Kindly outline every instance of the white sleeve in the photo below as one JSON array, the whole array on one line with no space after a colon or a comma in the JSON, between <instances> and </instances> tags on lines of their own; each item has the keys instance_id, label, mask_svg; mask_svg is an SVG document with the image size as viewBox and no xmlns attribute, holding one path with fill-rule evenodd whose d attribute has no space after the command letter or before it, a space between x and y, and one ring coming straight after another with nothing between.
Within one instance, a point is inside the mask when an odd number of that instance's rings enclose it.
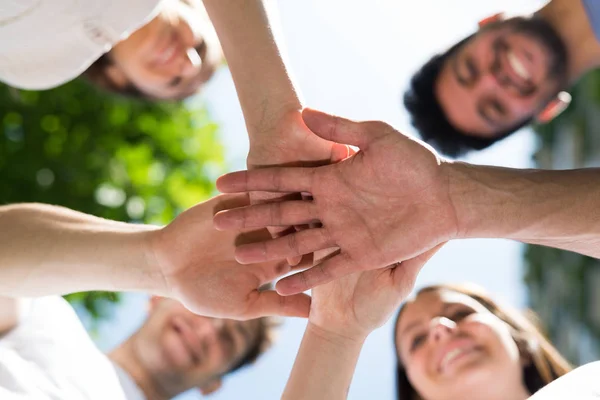
<instances>
[{"instance_id":1,"label":"white sleeve","mask_svg":"<svg viewBox=\"0 0 600 400\"><path fill-rule=\"evenodd\" d=\"M593 362L579 367L549 384L532 396L529 400L545 400L566 399L589 400L596 400L600 399L600 362Z\"/></svg>"}]
</instances>

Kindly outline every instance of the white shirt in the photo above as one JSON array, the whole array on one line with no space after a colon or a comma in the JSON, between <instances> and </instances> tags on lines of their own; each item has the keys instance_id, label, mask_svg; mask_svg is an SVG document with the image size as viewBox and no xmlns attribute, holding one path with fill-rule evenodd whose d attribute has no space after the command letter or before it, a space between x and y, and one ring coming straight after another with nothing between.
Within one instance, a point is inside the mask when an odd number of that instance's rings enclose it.
<instances>
[{"instance_id":1,"label":"white shirt","mask_svg":"<svg viewBox=\"0 0 600 400\"><path fill-rule=\"evenodd\" d=\"M88 335L71 306L60 297L44 297L32 301L17 327L4 336L0 338L0 398L30 400L134 400L145 399L139 389L125 372L115 367L105 354L99 351Z\"/></svg>"},{"instance_id":2,"label":"white shirt","mask_svg":"<svg viewBox=\"0 0 600 400\"><path fill-rule=\"evenodd\" d=\"M577 368L565 375L547 385L531 397L530 400L600 400L600 362L593 362Z\"/></svg>"},{"instance_id":3,"label":"white shirt","mask_svg":"<svg viewBox=\"0 0 600 400\"><path fill-rule=\"evenodd\" d=\"M27 89L45 89L57 86L76 78L103 54L109 51L113 46L147 23L158 13L161 0L0 0L0 81L15 87Z\"/></svg>"}]
</instances>

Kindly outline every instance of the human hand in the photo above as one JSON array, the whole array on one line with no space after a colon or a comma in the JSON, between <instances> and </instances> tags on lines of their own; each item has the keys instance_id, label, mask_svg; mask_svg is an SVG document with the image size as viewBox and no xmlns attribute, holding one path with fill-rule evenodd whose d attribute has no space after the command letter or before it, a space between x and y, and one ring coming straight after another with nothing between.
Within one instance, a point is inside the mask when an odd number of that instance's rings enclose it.
<instances>
[{"instance_id":1,"label":"human hand","mask_svg":"<svg viewBox=\"0 0 600 400\"><path fill-rule=\"evenodd\" d=\"M361 341L365 339L371 332L384 324L413 289L416 278L421 269L443 244L442 244L414 258L386 268L355 273L316 287L312 291L312 299L309 317L309 322L331 336Z\"/></svg>"},{"instance_id":2,"label":"human hand","mask_svg":"<svg viewBox=\"0 0 600 400\"><path fill-rule=\"evenodd\" d=\"M180 300L188 309L198 314L214 317L237 319L250 319L268 315L294 316L307 317L310 304L310 297L303 294L290 297L282 297L272 290L260 291L261 286L281 276L289 271L289 267L284 260L263 262L248 266L239 264L234 258L235 242L241 240L247 243L252 241L269 239L269 234L266 230L247 232L238 237L239 231L220 232L214 229L212 222L214 213L222 209L249 205L247 195L227 195L217 197L188 209L177 217L173 222L160 230L148 232L148 261L157 265L164 278L165 293L157 293Z\"/></svg>"},{"instance_id":3,"label":"human hand","mask_svg":"<svg viewBox=\"0 0 600 400\"><path fill-rule=\"evenodd\" d=\"M277 113L275 118L271 119L263 118L260 125L250 129L250 147L247 159L247 166L249 170L273 166L292 166L303 167L327 165L338 162L350 156L353 152L348 146L326 140L314 134L306 125L299 110L293 108L288 110ZM281 194L283 193L251 192L250 199L252 204L259 204L267 202L300 199L300 194L296 193ZM292 231L291 227L276 227L272 226L268 228L274 238L284 236ZM287 260L292 266L300 263L301 257L293 257Z\"/></svg>"},{"instance_id":4,"label":"human hand","mask_svg":"<svg viewBox=\"0 0 600 400\"><path fill-rule=\"evenodd\" d=\"M438 156L433 149L396 131L388 125L380 122L355 122L306 109L303 114L304 121L312 132L326 139L358 146L360 151L348 159L336 164L314 168L272 168L232 173L221 177L217 182L217 187L224 192L262 191L283 192L309 192L314 201L291 201L257 205L224 211L215 216L215 226L219 229L237 229L244 227L284 226L320 222L323 227L310 229L265 242L239 246L236 251L236 259L243 264L296 256L327 248L340 247L340 253L320 264L278 282L277 289L280 294L294 294L358 271L383 268L389 265L416 257L442 243L457 237L458 224L449 188L450 164Z\"/></svg>"}]
</instances>

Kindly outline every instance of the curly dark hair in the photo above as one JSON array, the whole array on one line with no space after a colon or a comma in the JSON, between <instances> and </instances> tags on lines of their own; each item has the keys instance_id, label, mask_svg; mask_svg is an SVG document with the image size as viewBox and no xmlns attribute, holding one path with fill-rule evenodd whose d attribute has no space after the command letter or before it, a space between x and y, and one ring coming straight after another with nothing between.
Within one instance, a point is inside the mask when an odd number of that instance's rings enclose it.
<instances>
[{"instance_id":1,"label":"curly dark hair","mask_svg":"<svg viewBox=\"0 0 600 400\"><path fill-rule=\"evenodd\" d=\"M481 150L506 137L530 123L532 118L522 122L511 128L499 133L492 138L485 138L456 129L449 121L436 97L435 90L437 79L445 62L459 49L475 35L471 35L458 43L445 52L434 56L412 77L409 88L404 95L404 104L411 117L411 123L416 128L422 139L442 153L453 157L457 157L471 150Z\"/></svg>"}]
</instances>

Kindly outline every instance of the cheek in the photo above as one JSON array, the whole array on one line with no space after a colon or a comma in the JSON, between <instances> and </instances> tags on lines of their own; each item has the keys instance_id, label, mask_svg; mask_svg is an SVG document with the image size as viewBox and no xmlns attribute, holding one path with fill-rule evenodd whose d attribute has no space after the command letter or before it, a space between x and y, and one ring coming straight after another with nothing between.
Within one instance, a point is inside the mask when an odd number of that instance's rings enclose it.
<instances>
[{"instance_id":1,"label":"cheek","mask_svg":"<svg viewBox=\"0 0 600 400\"><path fill-rule=\"evenodd\" d=\"M428 366L429 355L427 353L425 349L419 349L412 354L407 360L405 366L406 374L410 383L417 392L423 394L433 392L438 385L434 381L434 377L429 373Z\"/></svg>"},{"instance_id":2,"label":"cheek","mask_svg":"<svg viewBox=\"0 0 600 400\"><path fill-rule=\"evenodd\" d=\"M490 368L503 376L514 376L522 374L521 361L520 353L517 345L513 338L507 325L493 317L488 318L483 318L479 321L475 321L467 326L468 331L485 350L490 358Z\"/></svg>"}]
</instances>

